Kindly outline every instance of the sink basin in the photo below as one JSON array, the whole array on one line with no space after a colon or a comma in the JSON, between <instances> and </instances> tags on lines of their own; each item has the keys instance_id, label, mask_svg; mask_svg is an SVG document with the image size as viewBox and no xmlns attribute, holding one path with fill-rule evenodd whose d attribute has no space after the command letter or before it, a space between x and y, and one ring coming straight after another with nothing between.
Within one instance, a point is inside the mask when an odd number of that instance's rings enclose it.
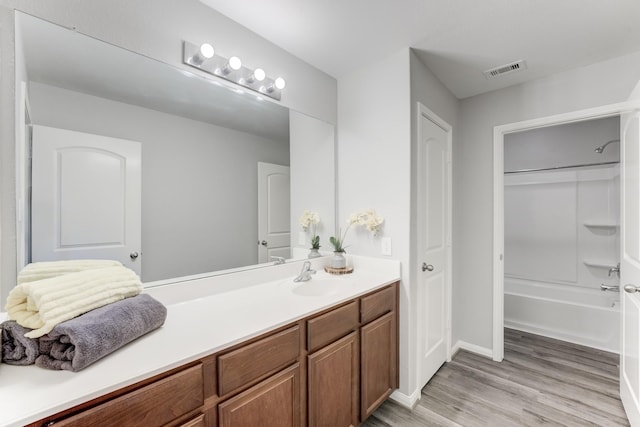
<instances>
[{"instance_id":1,"label":"sink basin","mask_svg":"<svg viewBox=\"0 0 640 427\"><path fill-rule=\"evenodd\" d=\"M295 283L292 289L292 292L297 295L304 296L328 296L337 294L344 290L347 285L344 281L333 278L327 278L315 279L313 278L309 281L305 282Z\"/></svg>"},{"instance_id":2,"label":"sink basin","mask_svg":"<svg viewBox=\"0 0 640 427\"><path fill-rule=\"evenodd\" d=\"M315 282L313 280L296 285L292 290L293 294L304 296L326 296L333 295L339 293L344 285L341 284L322 281L322 282L319 281Z\"/></svg>"}]
</instances>

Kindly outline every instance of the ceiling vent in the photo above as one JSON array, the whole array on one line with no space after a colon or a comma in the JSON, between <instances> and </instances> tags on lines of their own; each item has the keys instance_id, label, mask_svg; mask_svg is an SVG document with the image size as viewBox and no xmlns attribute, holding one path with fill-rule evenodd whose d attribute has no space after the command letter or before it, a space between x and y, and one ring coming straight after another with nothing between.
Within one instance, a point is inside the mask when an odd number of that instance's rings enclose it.
<instances>
[{"instance_id":1,"label":"ceiling vent","mask_svg":"<svg viewBox=\"0 0 640 427\"><path fill-rule=\"evenodd\" d=\"M527 69L526 61L521 60L500 66L484 71L483 73L487 79L492 79L502 75L508 74Z\"/></svg>"}]
</instances>

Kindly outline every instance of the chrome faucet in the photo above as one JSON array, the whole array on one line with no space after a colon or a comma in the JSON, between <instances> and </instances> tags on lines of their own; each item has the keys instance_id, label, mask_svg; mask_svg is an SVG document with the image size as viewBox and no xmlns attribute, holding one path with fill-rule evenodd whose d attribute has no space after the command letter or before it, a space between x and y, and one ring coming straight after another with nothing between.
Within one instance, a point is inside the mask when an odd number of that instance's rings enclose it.
<instances>
[{"instance_id":1,"label":"chrome faucet","mask_svg":"<svg viewBox=\"0 0 640 427\"><path fill-rule=\"evenodd\" d=\"M283 257L275 256L271 256L270 259L275 261L274 265L280 265L285 263L285 258Z\"/></svg>"},{"instance_id":2,"label":"chrome faucet","mask_svg":"<svg viewBox=\"0 0 640 427\"><path fill-rule=\"evenodd\" d=\"M311 269L311 262L306 260L303 264L301 272L293 281L296 282L303 282L311 280L311 275L316 273L316 270Z\"/></svg>"}]
</instances>

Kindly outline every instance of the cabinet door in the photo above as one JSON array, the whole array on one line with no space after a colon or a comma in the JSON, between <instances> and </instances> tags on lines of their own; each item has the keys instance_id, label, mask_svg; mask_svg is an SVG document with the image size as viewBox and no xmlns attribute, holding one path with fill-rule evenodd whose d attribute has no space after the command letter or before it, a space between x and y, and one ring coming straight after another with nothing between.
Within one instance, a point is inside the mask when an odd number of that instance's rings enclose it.
<instances>
[{"instance_id":1,"label":"cabinet door","mask_svg":"<svg viewBox=\"0 0 640 427\"><path fill-rule=\"evenodd\" d=\"M295 427L300 426L300 368L298 362L296 364L254 386L242 393L224 402L219 405L219 427L253 427L257 426L266 427Z\"/></svg>"},{"instance_id":2,"label":"cabinet door","mask_svg":"<svg viewBox=\"0 0 640 427\"><path fill-rule=\"evenodd\" d=\"M361 327L361 417L363 421L386 399L397 386L397 333L395 311Z\"/></svg>"},{"instance_id":3,"label":"cabinet door","mask_svg":"<svg viewBox=\"0 0 640 427\"><path fill-rule=\"evenodd\" d=\"M313 427L343 427L354 426L358 424L358 357L359 357L357 332L353 332L345 337L327 346L308 356L308 426Z\"/></svg>"},{"instance_id":4,"label":"cabinet door","mask_svg":"<svg viewBox=\"0 0 640 427\"><path fill-rule=\"evenodd\" d=\"M200 414L195 417L179 425L179 427L205 427L206 425L205 420L205 416L204 414Z\"/></svg>"}]
</instances>

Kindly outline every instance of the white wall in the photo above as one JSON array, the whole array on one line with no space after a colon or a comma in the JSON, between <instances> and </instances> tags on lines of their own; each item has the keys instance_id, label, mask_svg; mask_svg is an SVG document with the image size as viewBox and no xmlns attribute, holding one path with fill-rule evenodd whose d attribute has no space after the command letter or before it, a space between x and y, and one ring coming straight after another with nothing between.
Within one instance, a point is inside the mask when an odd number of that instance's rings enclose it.
<instances>
[{"instance_id":1,"label":"white wall","mask_svg":"<svg viewBox=\"0 0 640 427\"><path fill-rule=\"evenodd\" d=\"M504 140L504 171L511 171L529 169L590 164L604 162L617 162L620 158L620 143L610 143L601 154L595 153L595 148L611 140L619 139L620 133L620 122L619 117L611 117L534 129L505 135Z\"/></svg>"},{"instance_id":2,"label":"white wall","mask_svg":"<svg viewBox=\"0 0 640 427\"><path fill-rule=\"evenodd\" d=\"M289 165L289 140L276 141L250 134L148 109L32 82L29 89L33 122L37 124L137 141L142 143L142 279L146 282L254 264L258 263L256 246L257 226L257 161Z\"/></svg>"},{"instance_id":3,"label":"white wall","mask_svg":"<svg viewBox=\"0 0 640 427\"><path fill-rule=\"evenodd\" d=\"M400 391L406 394L410 392L410 361L412 340L409 315L410 289L408 270L410 247L410 184L411 118L409 76L409 49L402 50L338 79L338 158L339 208L338 225L344 230L350 214L372 207L386 219L379 237L372 237L365 229L352 227L346 237L347 253L380 257L380 237L392 238L392 258L402 261L402 281L400 303Z\"/></svg>"},{"instance_id":4,"label":"white wall","mask_svg":"<svg viewBox=\"0 0 640 427\"><path fill-rule=\"evenodd\" d=\"M493 126L500 125L625 101L640 78L640 52L560 73L528 83L469 98L462 101L462 139L454 153L454 181L460 184L454 188L454 231L454 265L458 266L454 278L454 306L457 314L454 323L454 340L460 339L487 349L492 349L492 264L493 214L492 210L493 188Z\"/></svg>"},{"instance_id":5,"label":"white wall","mask_svg":"<svg viewBox=\"0 0 640 427\"><path fill-rule=\"evenodd\" d=\"M416 242L411 231L415 225L415 208L413 204L415 189L414 165L411 157L417 142L417 101L421 102L449 123L454 129L455 141L459 124L459 101L443 86L410 49L404 49L339 79L338 84L338 144L339 226L344 228L350 214L370 207L386 218L383 229L377 237L373 237L364 230L352 228L346 238L347 252L381 258L380 237L392 238L392 257L402 262L402 281L400 301L400 392L407 397L418 397L416 355L416 334L415 279L410 266L415 264L415 260L411 258Z\"/></svg>"},{"instance_id":6,"label":"white wall","mask_svg":"<svg viewBox=\"0 0 640 427\"><path fill-rule=\"evenodd\" d=\"M306 209L319 213L321 221L317 228L317 233L320 237L321 251L330 251L329 236L334 235L335 227L335 125L313 119L296 111L291 111L289 117L289 145L291 164L291 246L300 248L309 249L311 236L310 231L305 234L306 243L302 245L298 242L299 233L303 231L298 219Z\"/></svg>"},{"instance_id":7,"label":"white wall","mask_svg":"<svg viewBox=\"0 0 640 427\"><path fill-rule=\"evenodd\" d=\"M616 276L608 277L608 268L615 267L619 260L618 227L605 228L591 225L619 224L619 165L608 166L511 174L505 176L504 201L505 220L504 245L504 276L542 283L551 283L557 287L566 286L580 287L598 291L601 283L615 285L618 281Z\"/></svg>"},{"instance_id":8,"label":"white wall","mask_svg":"<svg viewBox=\"0 0 640 427\"><path fill-rule=\"evenodd\" d=\"M15 103L14 40L13 8L68 27L75 27L80 32L182 68L182 40L197 42L211 41L220 54L226 56L239 55L248 66L261 66L272 75L282 75L288 82L280 104L331 123L335 123L337 116L336 104L337 86L335 79L316 69L196 0L140 0L133 2L126 0L58 0L52 1L30 0L0 0L0 103L0 168L1 172L0 203L0 279L1 288L5 290L14 286L16 274L16 250L14 110Z\"/></svg>"}]
</instances>

